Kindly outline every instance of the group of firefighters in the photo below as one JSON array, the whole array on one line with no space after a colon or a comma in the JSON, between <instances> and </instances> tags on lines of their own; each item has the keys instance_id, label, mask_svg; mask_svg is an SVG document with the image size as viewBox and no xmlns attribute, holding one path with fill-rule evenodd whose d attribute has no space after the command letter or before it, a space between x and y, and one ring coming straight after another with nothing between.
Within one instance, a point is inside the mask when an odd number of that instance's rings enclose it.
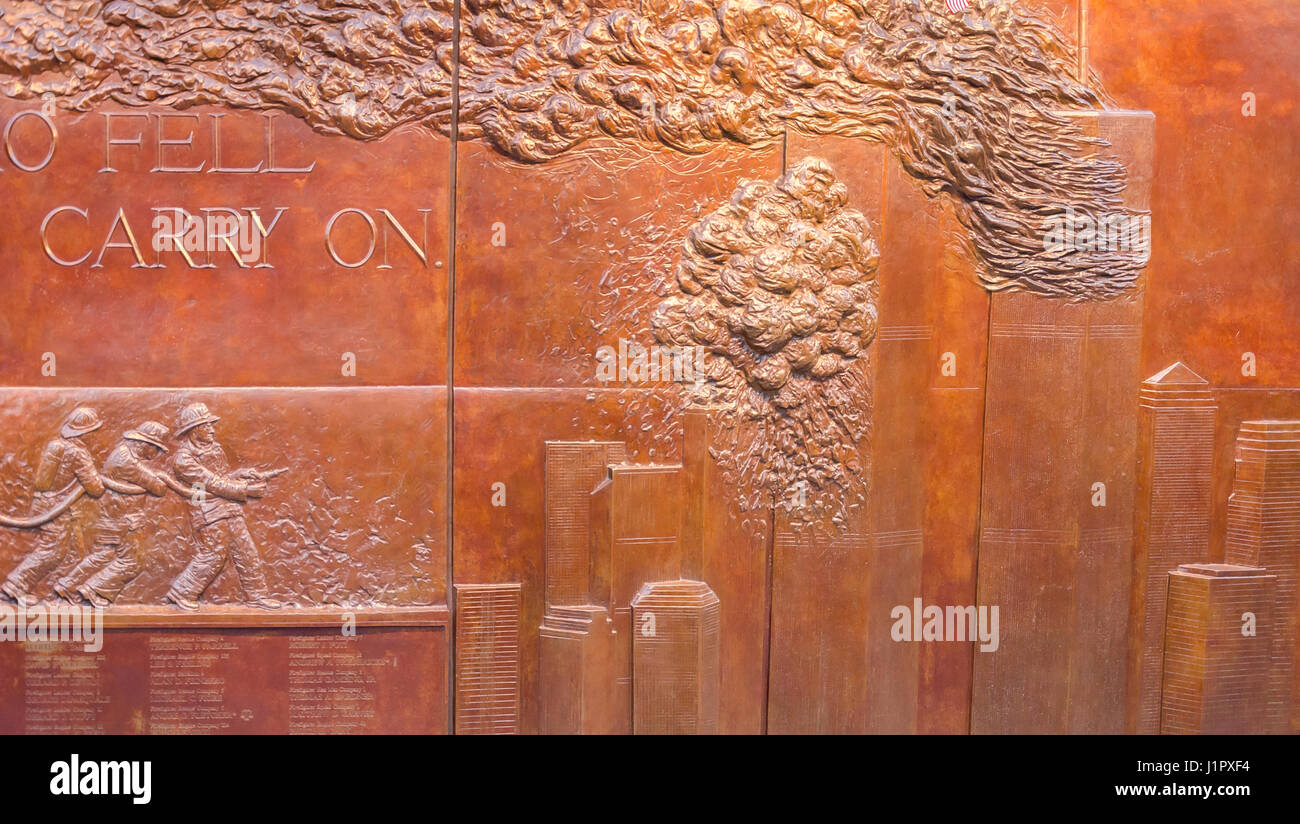
<instances>
[{"instance_id":1,"label":"group of firefighters","mask_svg":"<svg viewBox=\"0 0 1300 824\"><path fill-rule=\"evenodd\" d=\"M72 603L106 608L141 571L137 536L147 520L147 499L164 496L169 488L185 499L197 548L187 567L173 580L165 599L183 610L198 611L200 598L231 558L234 562L247 605L278 610L283 604L269 596L259 557L243 516L243 502L264 496L268 479L285 470L232 469L213 427L219 419L202 403L191 403L180 411L173 437L176 444L170 472L151 463L168 450L169 429L158 421L146 421L125 432L100 471L82 438L103 426L99 413L89 406L78 406L64 421L57 436L43 450L36 474L30 518L0 517L0 525L37 530L36 545L0 585L0 595L24 608L40 603L31 590L61 564L71 539L68 509L83 495L98 500L91 551L52 585L56 595Z\"/></svg>"}]
</instances>

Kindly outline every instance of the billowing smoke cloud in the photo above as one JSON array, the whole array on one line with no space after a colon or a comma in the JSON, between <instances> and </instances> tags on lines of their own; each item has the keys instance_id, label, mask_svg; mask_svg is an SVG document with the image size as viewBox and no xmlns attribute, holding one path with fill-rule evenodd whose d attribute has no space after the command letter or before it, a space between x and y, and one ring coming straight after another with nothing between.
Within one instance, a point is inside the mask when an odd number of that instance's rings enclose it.
<instances>
[{"instance_id":1,"label":"billowing smoke cloud","mask_svg":"<svg viewBox=\"0 0 1300 824\"><path fill-rule=\"evenodd\" d=\"M695 400L722 406L731 441L716 457L742 492L741 505L746 510L784 507L796 521L829 519L842 525L849 510L864 500L865 441L871 396L863 370L867 349L877 331L877 271L879 254L865 216L847 207L848 193L825 161L811 157L796 163L777 182L745 181L736 189L729 203L700 219L684 240L678 274L679 293L663 301L651 320L657 340L668 345L704 347L709 357L708 379Z\"/></svg>"},{"instance_id":2,"label":"billowing smoke cloud","mask_svg":"<svg viewBox=\"0 0 1300 824\"><path fill-rule=\"evenodd\" d=\"M1094 218L1119 211L1125 172L1057 111L1102 106L1099 95L1071 76L1069 48L1019 0L971 0L971 11L955 15L939 0L687 0L661 17L619 6L619 0L462 0L459 25L459 139L482 140L515 161L543 163L604 137L695 153L724 142L762 147L780 140L786 128L884 141L931 196L953 194L990 289L1016 288L1075 297L1108 297L1132 286L1143 264L1136 256L1108 251L1044 250L1044 228L1067 211ZM369 140L404 124L421 124L448 135L452 127L455 12L451 0L325 0L283 3L221 0L116 0L106 3L52 0L44 3L13 3L0 22L0 71L9 76L3 91L19 98L53 93L64 105L84 110L101 101L182 106L204 103L286 110L324 131Z\"/></svg>"}]
</instances>

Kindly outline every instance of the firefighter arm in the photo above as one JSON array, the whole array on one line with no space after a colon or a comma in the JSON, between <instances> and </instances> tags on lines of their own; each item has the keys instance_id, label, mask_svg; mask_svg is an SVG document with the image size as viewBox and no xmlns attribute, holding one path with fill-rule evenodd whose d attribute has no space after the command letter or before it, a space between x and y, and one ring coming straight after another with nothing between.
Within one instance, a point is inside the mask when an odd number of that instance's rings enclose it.
<instances>
[{"instance_id":1,"label":"firefighter arm","mask_svg":"<svg viewBox=\"0 0 1300 824\"><path fill-rule=\"evenodd\" d=\"M178 478L194 487L200 488L208 494L234 501L242 502L248 499L248 485L228 475L214 472L188 455L179 455L175 464L175 472Z\"/></svg>"},{"instance_id":2,"label":"firefighter arm","mask_svg":"<svg viewBox=\"0 0 1300 824\"><path fill-rule=\"evenodd\" d=\"M105 486L99 474L89 453L83 453L76 456L73 469L76 478L85 490L87 495L93 498L98 498L104 494Z\"/></svg>"},{"instance_id":3,"label":"firefighter arm","mask_svg":"<svg viewBox=\"0 0 1300 824\"><path fill-rule=\"evenodd\" d=\"M141 467L138 480L140 486L143 486L152 496L161 497L166 493L167 487L161 473L147 467Z\"/></svg>"}]
</instances>

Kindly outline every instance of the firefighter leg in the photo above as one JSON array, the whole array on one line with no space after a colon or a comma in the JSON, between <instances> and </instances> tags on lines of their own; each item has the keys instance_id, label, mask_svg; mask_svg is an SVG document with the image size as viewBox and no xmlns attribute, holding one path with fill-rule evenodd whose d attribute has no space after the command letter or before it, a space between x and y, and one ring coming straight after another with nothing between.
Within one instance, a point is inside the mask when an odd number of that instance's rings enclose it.
<instances>
[{"instance_id":1,"label":"firefighter leg","mask_svg":"<svg viewBox=\"0 0 1300 824\"><path fill-rule=\"evenodd\" d=\"M103 599L110 602L116 599L126 585L138 575L141 570L137 557L137 550L129 534L117 547L116 555L107 565L88 580L84 586Z\"/></svg>"},{"instance_id":2,"label":"firefighter leg","mask_svg":"<svg viewBox=\"0 0 1300 824\"><path fill-rule=\"evenodd\" d=\"M269 597L259 555L243 518L230 518L222 523L229 524L229 548L243 589L246 602L269 608L278 608L280 604Z\"/></svg>"},{"instance_id":3,"label":"firefighter leg","mask_svg":"<svg viewBox=\"0 0 1300 824\"><path fill-rule=\"evenodd\" d=\"M27 594L36 584L57 567L64 554L67 535L61 524L51 530L52 523L39 531L36 546L9 575L2 586L4 593L16 599Z\"/></svg>"},{"instance_id":4,"label":"firefighter leg","mask_svg":"<svg viewBox=\"0 0 1300 824\"><path fill-rule=\"evenodd\" d=\"M105 567L115 557L119 545L115 542L111 543L101 540L96 540L91 552L86 556L71 570L57 581L54 586L55 591L65 598L82 583Z\"/></svg>"},{"instance_id":5,"label":"firefighter leg","mask_svg":"<svg viewBox=\"0 0 1300 824\"><path fill-rule=\"evenodd\" d=\"M197 602L203 593L221 571L227 561L227 548L223 537L225 520L204 527L198 530L196 536L200 545L198 551L187 566L171 585L168 595L190 602Z\"/></svg>"}]
</instances>

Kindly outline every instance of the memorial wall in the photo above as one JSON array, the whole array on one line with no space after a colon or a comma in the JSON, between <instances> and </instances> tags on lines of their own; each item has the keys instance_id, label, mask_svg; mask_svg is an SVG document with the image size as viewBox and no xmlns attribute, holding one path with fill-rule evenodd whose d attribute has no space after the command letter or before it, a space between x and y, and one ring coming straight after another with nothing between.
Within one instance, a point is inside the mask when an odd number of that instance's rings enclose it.
<instances>
[{"instance_id":1,"label":"memorial wall","mask_svg":"<svg viewBox=\"0 0 1300 824\"><path fill-rule=\"evenodd\" d=\"M0 3L0 652L0 733L1292 733L1300 731L1300 357L1295 194L1300 8L1282 0L1186 3L1127 0L572 0L410 0L262 3L216 0Z\"/></svg>"}]
</instances>

